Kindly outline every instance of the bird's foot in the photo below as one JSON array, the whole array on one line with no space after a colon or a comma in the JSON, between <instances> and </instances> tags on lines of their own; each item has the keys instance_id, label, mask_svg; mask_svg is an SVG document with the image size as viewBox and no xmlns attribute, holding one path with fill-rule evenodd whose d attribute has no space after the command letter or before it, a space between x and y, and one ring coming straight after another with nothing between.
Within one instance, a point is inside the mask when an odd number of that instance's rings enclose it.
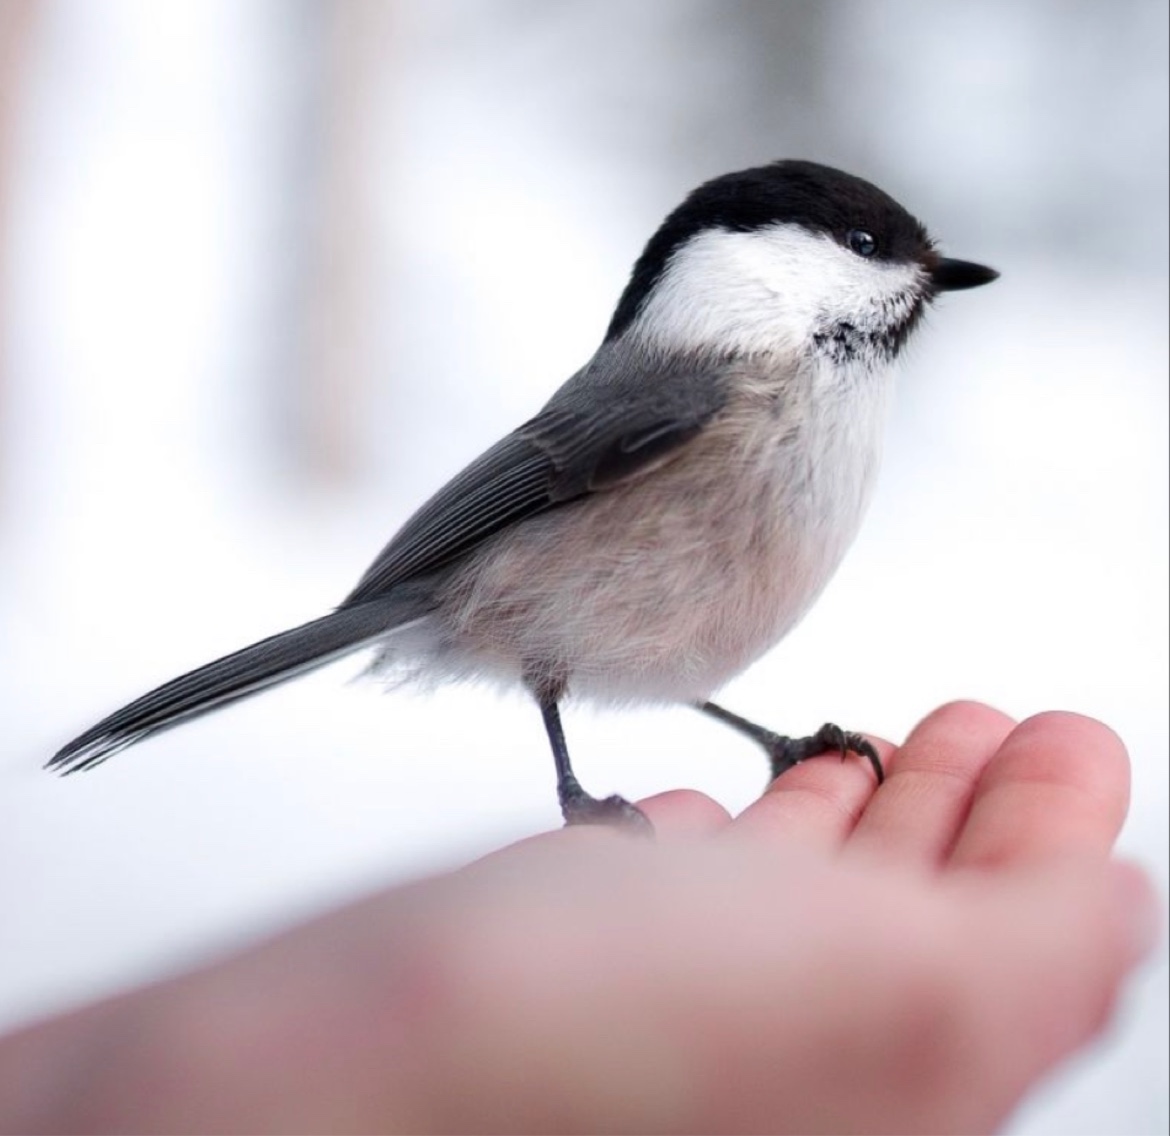
<instances>
[{"instance_id":1,"label":"bird's foot","mask_svg":"<svg viewBox=\"0 0 1170 1136\"><path fill-rule=\"evenodd\" d=\"M575 781L559 787L559 799L566 826L590 824L610 825L621 828L635 835L654 837L653 825L639 808L622 797L615 795L599 799L588 794Z\"/></svg>"},{"instance_id":2,"label":"bird's foot","mask_svg":"<svg viewBox=\"0 0 1170 1136\"><path fill-rule=\"evenodd\" d=\"M881 760L874 746L860 734L845 731L835 724L826 723L813 735L801 738L793 738L768 732L759 739L769 756L773 779L800 763L810 758L831 752L839 752L843 761L851 752L866 759L872 767L880 785L884 779L884 772Z\"/></svg>"}]
</instances>

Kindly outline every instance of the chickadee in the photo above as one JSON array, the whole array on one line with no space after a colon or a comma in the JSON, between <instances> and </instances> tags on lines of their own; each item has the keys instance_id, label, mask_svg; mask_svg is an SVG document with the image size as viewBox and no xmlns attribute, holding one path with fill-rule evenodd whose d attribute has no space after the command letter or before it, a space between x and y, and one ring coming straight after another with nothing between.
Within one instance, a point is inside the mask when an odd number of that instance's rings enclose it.
<instances>
[{"instance_id":1,"label":"chickadee","mask_svg":"<svg viewBox=\"0 0 1170 1136\"><path fill-rule=\"evenodd\" d=\"M566 695L612 703L683 701L725 722L765 746L774 775L827 750L860 754L883 776L878 754L865 739L829 724L809 738L789 738L760 728L709 701L711 694L784 637L819 595L855 536L875 479L895 358L937 293L985 285L998 276L990 267L940 256L922 224L885 193L862 179L808 161L784 161L716 178L699 187L665 219L638 259L596 355L558 390L541 411L466 467L404 523L337 610L177 677L107 717L62 748L47 764L65 773L86 769L144 738L363 648L374 648L370 672L391 678L488 678L525 685L539 705L555 759L559 801L566 823L648 822L622 797L594 798L581 787L571 767L557 707Z\"/></svg>"}]
</instances>

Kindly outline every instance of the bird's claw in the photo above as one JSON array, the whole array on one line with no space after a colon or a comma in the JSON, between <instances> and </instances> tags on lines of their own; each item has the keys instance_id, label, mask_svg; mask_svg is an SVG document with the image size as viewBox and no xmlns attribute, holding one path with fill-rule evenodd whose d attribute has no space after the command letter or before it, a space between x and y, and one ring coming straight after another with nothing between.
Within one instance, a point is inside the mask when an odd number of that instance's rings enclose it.
<instances>
[{"instance_id":1,"label":"bird's claw","mask_svg":"<svg viewBox=\"0 0 1170 1136\"><path fill-rule=\"evenodd\" d=\"M851 753L866 759L873 769L879 785L884 781L884 771L879 754L874 746L860 734L845 731L834 723L826 723L812 736L801 738L792 738L773 734L764 745L771 759L771 772L774 779L794 766L812 757L831 752L839 752L843 760Z\"/></svg>"}]
</instances>

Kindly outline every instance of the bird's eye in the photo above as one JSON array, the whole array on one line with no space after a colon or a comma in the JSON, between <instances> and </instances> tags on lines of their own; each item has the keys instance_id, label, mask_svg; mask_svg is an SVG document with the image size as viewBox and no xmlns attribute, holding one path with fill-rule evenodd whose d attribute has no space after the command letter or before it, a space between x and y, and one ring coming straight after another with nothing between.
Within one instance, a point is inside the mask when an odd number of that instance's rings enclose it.
<instances>
[{"instance_id":1,"label":"bird's eye","mask_svg":"<svg viewBox=\"0 0 1170 1136\"><path fill-rule=\"evenodd\" d=\"M854 228L847 233L846 242L850 250L859 256L866 258L874 256L877 250L877 242L873 235L866 231Z\"/></svg>"}]
</instances>

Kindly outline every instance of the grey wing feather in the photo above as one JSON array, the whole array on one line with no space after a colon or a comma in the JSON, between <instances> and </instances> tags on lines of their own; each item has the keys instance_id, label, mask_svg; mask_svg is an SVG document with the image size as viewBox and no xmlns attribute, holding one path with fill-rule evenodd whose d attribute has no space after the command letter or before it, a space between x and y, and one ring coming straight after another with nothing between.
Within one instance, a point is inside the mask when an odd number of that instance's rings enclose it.
<instances>
[{"instance_id":1,"label":"grey wing feather","mask_svg":"<svg viewBox=\"0 0 1170 1136\"><path fill-rule=\"evenodd\" d=\"M343 608L382 595L404 580L439 568L504 526L548 507L552 471L547 457L532 443L515 432L484 453L419 509L388 544L343 603Z\"/></svg>"},{"instance_id":2,"label":"grey wing feather","mask_svg":"<svg viewBox=\"0 0 1170 1136\"><path fill-rule=\"evenodd\" d=\"M484 453L426 503L404 524L342 604L343 608L375 598L404 581L444 566L511 524L618 483L665 460L703 429L725 402L725 366L700 366L696 360L640 353L620 344L608 346L561 388L538 415Z\"/></svg>"}]
</instances>

